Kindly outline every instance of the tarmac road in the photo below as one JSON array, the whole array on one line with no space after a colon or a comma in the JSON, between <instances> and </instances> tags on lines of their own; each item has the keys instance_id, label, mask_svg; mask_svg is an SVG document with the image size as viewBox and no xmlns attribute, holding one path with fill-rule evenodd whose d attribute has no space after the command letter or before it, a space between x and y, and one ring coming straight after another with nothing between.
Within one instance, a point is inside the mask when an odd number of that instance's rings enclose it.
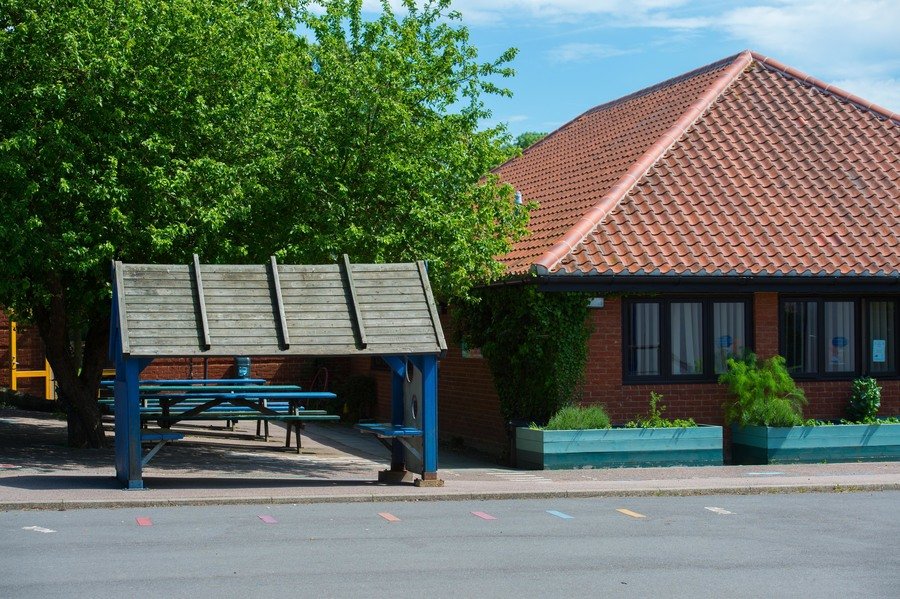
<instances>
[{"instance_id":1,"label":"tarmac road","mask_svg":"<svg viewBox=\"0 0 900 599\"><path fill-rule=\"evenodd\" d=\"M0 597L354 597L358 596L467 597L900 597L900 491L864 493L678 497L640 497L431 502L302 504L0 512Z\"/></svg>"}]
</instances>

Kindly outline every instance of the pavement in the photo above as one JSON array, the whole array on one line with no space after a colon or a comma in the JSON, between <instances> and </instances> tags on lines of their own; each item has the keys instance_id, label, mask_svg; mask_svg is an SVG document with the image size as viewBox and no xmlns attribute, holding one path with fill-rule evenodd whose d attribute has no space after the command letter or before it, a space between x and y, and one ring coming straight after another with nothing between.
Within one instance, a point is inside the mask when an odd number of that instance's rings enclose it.
<instances>
[{"instance_id":1,"label":"pavement","mask_svg":"<svg viewBox=\"0 0 900 599\"><path fill-rule=\"evenodd\" d=\"M515 470L477 455L441 450L439 456L441 487L416 487L410 483L390 484L377 482L377 473L389 466L389 453L375 439L340 424L309 424L304 432L302 453L284 448L284 430L273 423L269 441L255 438L255 423L240 423L234 431L205 423L177 428L186 438L163 448L144 470L145 490L124 490L115 479L113 448L91 450L66 447L65 423L45 413L0 408L0 510L243 504L504 499L586 497L740 494L900 490L900 462L882 462L738 466L587 469L540 471Z\"/></svg>"}]
</instances>

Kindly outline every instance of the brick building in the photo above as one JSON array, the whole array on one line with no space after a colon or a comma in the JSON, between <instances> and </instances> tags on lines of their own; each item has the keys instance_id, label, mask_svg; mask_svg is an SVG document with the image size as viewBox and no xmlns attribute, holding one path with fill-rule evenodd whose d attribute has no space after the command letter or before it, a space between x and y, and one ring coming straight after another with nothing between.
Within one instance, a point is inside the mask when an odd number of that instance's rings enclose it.
<instances>
[{"instance_id":1,"label":"brick building","mask_svg":"<svg viewBox=\"0 0 900 599\"><path fill-rule=\"evenodd\" d=\"M807 416L832 419L844 415L851 379L868 374L883 384L882 414L900 414L900 334L900 116L753 52L745 52L587 111L495 171L538 208L531 214L530 235L503 258L511 280L540 286L545 292L579 290L604 298L604 307L590 310L595 332L590 340L584 403L603 403L616 423L646 412L650 391L664 394L669 416L721 424L725 390L715 382L728 357L749 348L762 357L780 354L808 396ZM501 450L507 438L486 363L452 347L440 370L440 428L445 441L457 437L488 450Z\"/></svg>"}]
</instances>

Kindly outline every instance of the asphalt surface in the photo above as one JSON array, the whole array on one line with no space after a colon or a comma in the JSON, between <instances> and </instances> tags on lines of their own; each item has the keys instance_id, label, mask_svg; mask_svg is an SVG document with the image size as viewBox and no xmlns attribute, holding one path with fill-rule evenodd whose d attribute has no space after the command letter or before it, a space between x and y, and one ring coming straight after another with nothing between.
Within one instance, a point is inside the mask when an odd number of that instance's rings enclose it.
<instances>
[{"instance_id":1,"label":"asphalt surface","mask_svg":"<svg viewBox=\"0 0 900 599\"><path fill-rule=\"evenodd\" d=\"M254 596L347 597L359 596L498 597L598 596L635 597L895 597L900 596L900 522L896 509L900 492L682 497L641 497L424 502L396 502L24 511L0 512L0 597L241 597Z\"/></svg>"},{"instance_id":2,"label":"asphalt surface","mask_svg":"<svg viewBox=\"0 0 900 599\"><path fill-rule=\"evenodd\" d=\"M407 484L378 484L377 473L389 465L388 452L370 436L339 425L310 425L304 433L302 454L283 449L284 431L274 424L269 442L254 438L255 424L243 422L234 433L212 426L184 427L185 440L166 446L144 470L145 490L126 491L115 481L113 449L78 450L65 447L65 423L40 413L4 409L0 411L0 510L146 506L453 500L733 494L900 490L900 462L875 463L598 469L551 471L519 471L471 456L441 450L439 475L445 482L444 487L422 488Z\"/></svg>"}]
</instances>

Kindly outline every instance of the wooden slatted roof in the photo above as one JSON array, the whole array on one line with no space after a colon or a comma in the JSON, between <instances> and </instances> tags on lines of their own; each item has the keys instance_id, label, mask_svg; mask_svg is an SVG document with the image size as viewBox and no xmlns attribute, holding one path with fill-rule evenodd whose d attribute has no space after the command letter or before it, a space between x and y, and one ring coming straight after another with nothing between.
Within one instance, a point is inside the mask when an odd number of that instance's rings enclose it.
<instances>
[{"instance_id":1,"label":"wooden slatted roof","mask_svg":"<svg viewBox=\"0 0 900 599\"><path fill-rule=\"evenodd\" d=\"M339 265L278 265L273 257L268 265L201 265L195 255L193 265L159 265L114 263L115 296L113 322L124 355L133 357L267 355L304 355L319 356L444 354L446 345L424 263L351 264L345 255Z\"/></svg>"}]
</instances>

